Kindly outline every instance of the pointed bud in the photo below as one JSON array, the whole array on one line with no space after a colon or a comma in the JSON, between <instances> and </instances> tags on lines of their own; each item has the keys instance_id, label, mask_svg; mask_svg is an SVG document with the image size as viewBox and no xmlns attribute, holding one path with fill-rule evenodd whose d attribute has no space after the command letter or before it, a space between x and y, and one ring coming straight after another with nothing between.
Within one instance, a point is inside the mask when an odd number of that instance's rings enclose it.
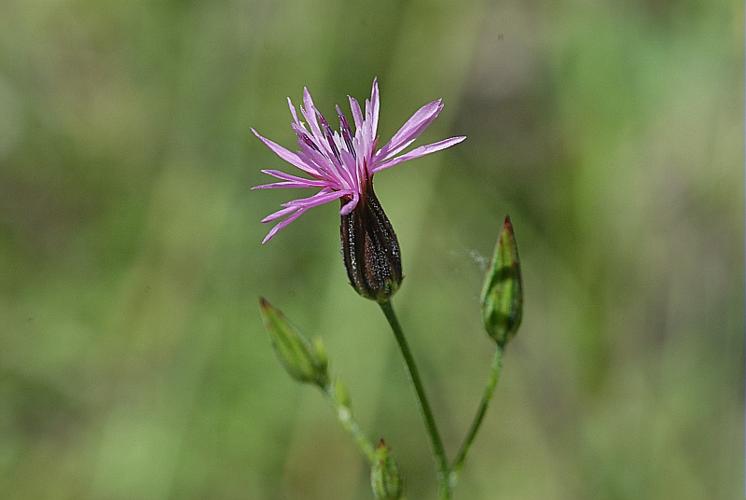
<instances>
[{"instance_id":1,"label":"pointed bud","mask_svg":"<svg viewBox=\"0 0 746 500\"><path fill-rule=\"evenodd\" d=\"M371 485L375 498L379 500L397 500L401 498L403 491L403 485L397 465L390 453L390 449L385 443L382 438L375 450L375 458L371 472Z\"/></svg>"},{"instance_id":2,"label":"pointed bud","mask_svg":"<svg viewBox=\"0 0 746 500\"><path fill-rule=\"evenodd\" d=\"M520 264L517 245L510 217L506 216L502 230L497 241L491 266L487 273L481 297L483 323L487 332L497 343L500 347L504 347L516 333L521 323L523 304L523 295Z\"/></svg>"},{"instance_id":3,"label":"pointed bud","mask_svg":"<svg viewBox=\"0 0 746 500\"><path fill-rule=\"evenodd\" d=\"M350 214L341 216L340 230L343 258L350 283L361 296L380 302L386 302L398 289L402 280L401 258L400 249L396 235L373 190L372 181L369 181L355 209Z\"/></svg>"},{"instance_id":4,"label":"pointed bud","mask_svg":"<svg viewBox=\"0 0 746 500\"><path fill-rule=\"evenodd\" d=\"M315 339L312 345L286 318L282 312L274 307L265 298L260 298L260 312L264 325L270 336L272 345L278 357L291 377L301 382L308 383L313 383L323 388L327 386L329 380L327 369L328 362L323 345L320 339Z\"/></svg>"}]
</instances>

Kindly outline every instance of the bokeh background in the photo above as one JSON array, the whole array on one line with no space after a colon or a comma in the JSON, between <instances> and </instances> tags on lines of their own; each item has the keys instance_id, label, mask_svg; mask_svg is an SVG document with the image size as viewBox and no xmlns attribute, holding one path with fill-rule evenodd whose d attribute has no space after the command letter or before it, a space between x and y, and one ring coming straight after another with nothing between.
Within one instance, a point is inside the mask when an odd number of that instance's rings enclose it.
<instances>
[{"instance_id":1,"label":"bokeh background","mask_svg":"<svg viewBox=\"0 0 746 500\"><path fill-rule=\"evenodd\" d=\"M335 371L348 383L358 419L372 438L386 437L401 464L412 499L434 497L433 468L417 408L391 334L375 305L358 297L347 284L339 253L337 206L314 209L264 247L261 219L293 193L248 191L264 180L258 170L282 164L248 132L251 125L286 146L294 144L285 97L299 98L305 84L327 115L349 94L365 98L376 74L382 85L381 135L385 140L422 103L443 96L447 107L421 141L465 133L467 143L378 175L377 192L402 241L406 281L395 302L426 381L449 452L454 454L477 404L493 348L479 326L478 299L483 273L504 214L512 215L522 253L526 294L524 326L506 354L503 378L456 495L464 499L691 499L740 497L743 477L743 6L737 1L533 1L219 1L4 0L0 20L0 496L4 499L370 499L367 468L317 391L295 384L278 365L258 316L257 297L264 294L308 334L323 336Z\"/></svg>"}]
</instances>

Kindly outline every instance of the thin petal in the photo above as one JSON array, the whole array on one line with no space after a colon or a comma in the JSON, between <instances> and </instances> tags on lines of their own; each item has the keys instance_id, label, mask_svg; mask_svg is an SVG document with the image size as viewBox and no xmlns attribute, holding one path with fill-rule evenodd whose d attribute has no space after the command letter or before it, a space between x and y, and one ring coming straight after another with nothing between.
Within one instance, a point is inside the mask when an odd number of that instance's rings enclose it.
<instances>
[{"instance_id":1,"label":"thin petal","mask_svg":"<svg viewBox=\"0 0 746 500\"><path fill-rule=\"evenodd\" d=\"M389 159L407 147L436 119L443 107L442 99L439 99L426 104L416 111L394 135L388 143L377 153L377 157L383 159Z\"/></svg>"},{"instance_id":2,"label":"thin petal","mask_svg":"<svg viewBox=\"0 0 746 500\"><path fill-rule=\"evenodd\" d=\"M350 191L334 191L330 192L322 190L318 193L310 197L290 201L282 204L285 207L297 207L309 208L321 205L342 197L350 194Z\"/></svg>"},{"instance_id":3,"label":"thin petal","mask_svg":"<svg viewBox=\"0 0 746 500\"><path fill-rule=\"evenodd\" d=\"M359 191L359 187L361 183L358 171L356 159L352 154L345 150L341 150L341 157L344 167L351 177L352 186L355 190Z\"/></svg>"},{"instance_id":4,"label":"thin petal","mask_svg":"<svg viewBox=\"0 0 746 500\"><path fill-rule=\"evenodd\" d=\"M311 130L314 141L319 148L325 148L325 141L316 117L318 111L312 99L310 92L307 87L304 87L304 92L303 96L304 106L300 109L307 122Z\"/></svg>"},{"instance_id":5,"label":"thin petal","mask_svg":"<svg viewBox=\"0 0 746 500\"><path fill-rule=\"evenodd\" d=\"M371 121L366 118L362 123L358 133L356 131L356 138L358 142L357 154L355 155L364 158L368 158L372 153L373 148L372 146L373 142L372 137Z\"/></svg>"},{"instance_id":6,"label":"thin petal","mask_svg":"<svg viewBox=\"0 0 746 500\"><path fill-rule=\"evenodd\" d=\"M264 244L271 240L279 231L286 227L302 215L308 210L303 208L302 208L297 210L294 214L290 216L286 219L279 223L271 229L262 241L262 244Z\"/></svg>"},{"instance_id":7,"label":"thin petal","mask_svg":"<svg viewBox=\"0 0 746 500\"><path fill-rule=\"evenodd\" d=\"M321 186L315 185L310 185L306 183L302 182L282 181L284 182L279 182L273 183L254 186L250 190L276 189L304 188L316 188Z\"/></svg>"},{"instance_id":8,"label":"thin petal","mask_svg":"<svg viewBox=\"0 0 746 500\"><path fill-rule=\"evenodd\" d=\"M355 153L354 147L352 142L353 134L346 118L339 105L336 105L336 109L340 124L340 128L341 134L344 140L345 147L353 156Z\"/></svg>"},{"instance_id":9,"label":"thin petal","mask_svg":"<svg viewBox=\"0 0 746 500\"><path fill-rule=\"evenodd\" d=\"M308 173L318 175L315 169L305 163L295 154L283 147L267 138L266 138L259 134L256 130L252 128L252 132L270 149L282 159L287 162Z\"/></svg>"},{"instance_id":10,"label":"thin petal","mask_svg":"<svg viewBox=\"0 0 746 500\"><path fill-rule=\"evenodd\" d=\"M360 129L362 125L363 119L362 113L360 105L356 99L350 96L348 96L349 101L352 114L356 129L356 133Z\"/></svg>"},{"instance_id":11,"label":"thin petal","mask_svg":"<svg viewBox=\"0 0 746 500\"><path fill-rule=\"evenodd\" d=\"M297 210L297 207L286 207L267 216L260 221L262 223L267 223L280 218L284 216Z\"/></svg>"},{"instance_id":12,"label":"thin petal","mask_svg":"<svg viewBox=\"0 0 746 500\"><path fill-rule=\"evenodd\" d=\"M453 146L461 142L467 138L464 136L457 136L434 143L426 145L420 146L405 154L382 163L376 166L372 170L374 173L394 166L403 162L418 158Z\"/></svg>"},{"instance_id":13,"label":"thin petal","mask_svg":"<svg viewBox=\"0 0 746 500\"><path fill-rule=\"evenodd\" d=\"M274 177L282 180L308 184L306 185L310 186L314 186L323 187L327 184L325 181L321 180L308 179L290 174L282 171L269 169L262 169L261 172Z\"/></svg>"},{"instance_id":14,"label":"thin petal","mask_svg":"<svg viewBox=\"0 0 746 500\"><path fill-rule=\"evenodd\" d=\"M287 96L287 100L290 111L293 118L294 125L295 124L300 126L300 122L297 115L297 111L295 107L292 102L291 98Z\"/></svg>"},{"instance_id":15,"label":"thin petal","mask_svg":"<svg viewBox=\"0 0 746 500\"><path fill-rule=\"evenodd\" d=\"M264 218L261 222L267 222L278 219L287 214L292 213L288 218L279 223L270 230L263 240L262 245L270 240L281 230L298 218L312 207L320 205L349 194L350 193L339 191L330 192L326 190L323 190L310 197L291 201L283 204L284 208Z\"/></svg>"},{"instance_id":16,"label":"thin petal","mask_svg":"<svg viewBox=\"0 0 746 500\"><path fill-rule=\"evenodd\" d=\"M298 156L309 165L316 168L322 174L318 176L324 178L327 182L346 189L353 187L353 182L351 176L349 175L341 161L327 154L322 153L312 148L305 143L300 145L302 150L298 152Z\"/></svg>"},{"instance_id":17,"label":"thin petal","mask_svg":"<svg viewBox=\"0 0 746 500\"><path fill-rule=\"evenodd\" d=\"M373 138L375 138L377 131L379 119L380 105L380 99L378 82L376 77L373 82L371 94L371 100L372 132Z\"/></svg>"},{"instance_id":18,"label":"thin petal","mask_svg":"<svg viewBox=\"0 0 746 500\"><path fill-rule=\"evenodd\" d=\"M339 184L339 179L335 172L331 169L330 162L327 157L315 150L303 144L297 154L303 161L317 169L320 174L318 177L328 183Z\"/></svg>"},{"instance_id":19,"label":"thin petal","mask_svg":"<svg viewBox=\"0 0 746 500\"><path fill-rule=\"evenodd\" d=\"M291 127L296 134L298 139L297 143L302 150L310 149L316 152L321 153L321 149L316 140L308 130L306 130L302 123L297 124L293 123ZM304 108L301 108L302 113Z\"/></svg>"}]
</instances>

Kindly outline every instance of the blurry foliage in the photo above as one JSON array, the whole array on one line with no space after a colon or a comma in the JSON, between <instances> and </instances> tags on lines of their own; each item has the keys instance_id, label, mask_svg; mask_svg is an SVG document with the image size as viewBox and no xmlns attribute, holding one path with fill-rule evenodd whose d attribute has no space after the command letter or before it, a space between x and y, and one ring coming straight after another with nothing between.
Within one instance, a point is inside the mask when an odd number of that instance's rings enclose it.
<instances>
[{"instance_id":1,"label":"blurry foliage","mask_svg":"<svg viewBox=\"0 0 746 500\"><path fill-rule=\"evenodd\" d=\"M260 293L281 306L310 335L323 336L334 368L345 376L364 427L392 444L411 492L431 488L432 466L414 400L382 317L346 285L339 253L336 207L317 208L263 248L260 218L276 208L288 193L249 193L262 168L281 164L247 132L251 125L288 146L293 141L285 101L308 85L326 113L348 93L364 97L375 74L382 83L382 137L390 135L411 112L428 100L443 96L447 107L424 140L465 133L470 140L452 150L379 175L376 189L401 240L406 278L396 299L452 454L477 403L493 347L478 323L481 276L504 214L510 213L521 239L526 301L522 333L506 352L504 378L462 481L457 497L526 499L733 498L740 494L742 470L743 234L743 14L741 1L560 2L328 1L121 2L109 0L5 0L0 18L0 496L5 499L331 499L369 499L367 470L317 394L301 390L286 377L271 351L254 304Z\"/></svg>"}]
</instances>

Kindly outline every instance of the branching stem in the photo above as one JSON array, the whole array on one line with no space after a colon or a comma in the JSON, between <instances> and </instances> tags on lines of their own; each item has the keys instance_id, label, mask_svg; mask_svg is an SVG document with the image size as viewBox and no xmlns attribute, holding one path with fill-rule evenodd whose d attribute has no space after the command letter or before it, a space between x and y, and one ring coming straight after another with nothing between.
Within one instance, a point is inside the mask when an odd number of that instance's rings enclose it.
<instances>
[{"instance_id":1,"label":"branching stem","mask_svg":"<svg viewBox=\"0 0 746 500\"><path fill-rule=\"evenodd\" d=\"M335 411L338 420L342 426L353 438L360 451L361 451L371 465L374 463L375 457L374 446L362 430L352 414L351 409L347 406L340 403L335 396L331 386L329 385L321 389Z\"/></svg>"}]
</instances>

